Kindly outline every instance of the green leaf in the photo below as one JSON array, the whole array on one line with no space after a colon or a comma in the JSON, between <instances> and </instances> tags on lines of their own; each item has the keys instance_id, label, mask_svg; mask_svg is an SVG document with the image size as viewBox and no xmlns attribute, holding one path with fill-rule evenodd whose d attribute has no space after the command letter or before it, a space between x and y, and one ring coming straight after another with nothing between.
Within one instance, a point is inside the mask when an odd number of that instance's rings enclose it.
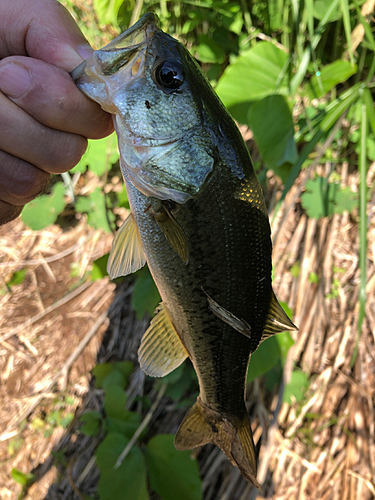
<instances>
[{"instance_id":1,"label":"green leaf","mask_svg":"<svg viewBox=\"0 0 375 500\"><path fill-rule=\"evenodd\" d=\"M192 459L190 451L177 451L174 446L174 435L158 435L151 439L148 444L145 451L145 455L151 487L165 500L177 500L176 492L178 492L178 500L198 500L202 499L201 479L200 479L198 466L196 461Z\"/></svg>"},{"instance_id":2,"label":"green leaf","mask_svg":"<svg viewBox=\"0 0 375 500\"><path fill-rule=\"evenodd\" d=\"M302 401L309 384L309 379L307 374L299 370L294 370L291 375L291 380L286 386L284 390L283 397L283 402L286 402L290 404L294 401Z\"/></svg>"},{"instance_id":3,"label":"green leaf","mask_svg":"<svg viewBox=\"0 0 375 500\"><path fill-rule=\"evenodd\" d=\"M292 115L285 98L280 95L274 95L265 98L255 103L250 108L248 114L248 124L252 130L261 156L268 168L273 169L278 176L285 182L289 176L291 168L297 159L297 152L294 137L294 128Z\"/></svg>"},{"instance_id":4,"label":"green leaf","mask_svg":"<svg viewBox=\"0 0 375 500\"><path fill-rule=\"evenodd\" d=\"M94 375L96 379L95 382L95 386L98 388L103 388L103 384L104 380L107 376L110 373L114 370L114 366L113 363L102 363L95 366L92 371L93 377Z\"/></svg>"},{"instance_id":5,"label":"green leaf","mask_svg":"<svg viewBox=\"0 0 375 500\"><path fill-rule=\"evenodd\" d=\"M106 276L108 276L107 269L107 264L109 256L109 254L106 254L101 257L93 262L93 266L91 272L91 280L94 281L101 279Z\"/></svg>"},{"instance_id":6,"label":"green leaf","mask_svg":"<svg viewBox=\"0 0 375 500\"><path fill-rule=\"evenodd\" d=\"M125 378L121 372L115 369L113 369L104 379L102 385L103 389L107 391L109 387L113 386L117 386L124 390L126 386L126 383Z\"/></svg>"},{"instance_id":7,"label":"green leaf","mask_svg":"<svg viewBox=\"0 0 375 500\"><path fill-rule=\"evenodd\" d=\"M260 42L241 55L236 59L235 63L228 66L215 89L221 99L235 118L242 123L246 123L248 106L254 101L262 99L276 92L282 94L288 94L286 69L288 60L288 55L283 51L270 42Z\"/></svg>"},{"instance_id":8,"label":"green leaf","mask_svg":"<svg viewBox=\"0 0 375 500\"><path fill-rule=\"evenodd\" d=\"M28 271L27 267L22 269L14 272L9 280L6 281L7 286L9 286L9 287L23 283L26 277Z\"/></svg>"},{"instance_id":9,"label":"green leaf","mask_svg":"<svg viewBox=\"0 0 375 500\"><path fill-rule=\"evenodd\" d=\"M102 229L106 232L112 232L108 221L114 222L115 216L111 211L107 211L104 194L102 192L101 188L97 187L88 197L78 197L75 207L78 212L86 212L87 214L89 224L96 229Z\"/></svg>"},{"instance_id":10,"label":"green leaf","mask_svg":"<svg viewBox=\"0 0 375 500\"><path fill-rule=\"evenodd\" d=\"M96 454L96 459L100 474L98 489L101 500L124 500L125 498L131 500L149 500L146 481L146 471L144 459L141 452L137 447L133 447L129 454L125 458L119 467L115 468L117 460L129 441L125 436L117 433L109 433L102 443L98 447Z\"/></svg>"},{"instance_id":11,"label":"green leaf","mask_svg":"<svg viewBox=\"0 0 375 500\"><path fill-rule=\"evenodd\" d=\"M266 373L273 368L276 363L280 360L285 362L286 356L289 349L294 343L289 332L284 332L273 336L263 341L255 352L251 355L247 378L247 383L249 383L258 377Z\"/></svg>"},{"instance_id":12,"label":"green leaf","mask_svg":"<svg viewBox=\"0 0 375 500\"><path fill-rule=\"evenodd\" d=\"M138 428L140 424L141 420L141 415L137 413L133 412L129 412L125 420L112 417L107 417L108 431L111 432L116 432L120 433L130 439ZM146 428L140 438L147 432L147 428Z\"/></svg>"},{"instance_id":13,"label":"green leaf","mask_svg":"<svg viewBox=\"0 0 375 500\"><path fill-rule=\"evenodd\" d=\"M119 10L121 6L124 2L124 0L93 0L93 6L98 18L99 24L109 24L117 26L119 22L117 21Z\"/></svg>"},{"instance_id":14,"label":"green leaf","mask_svg":"<svg viewBox=\"0 0 375 500\"><path fill-rule=\"evenodd\" d=\"M123 388L127 387L129 380L131 374L134 366L132 362L128 361L121 361L123 362L107 363L102 363L95 366L92 371L92 375L96 377L95 384L97 388L102 388L105 386L110 385L108 377L114 370L118 372L122 375L121 384L118 383L119 379L112 379L112 383L115 385L119 385ZM116 374L115 377L119 377Z\"/></svg>"},{"instance_id":15,"label":"green leaf","mask_svg":"<svg viewBox=\"0 0 375 500\"><path fill-rule=\"evenodd\" d=\"M97 411L89 411L80 416L80 421L84 424L80 427L80 431L84 434L88 436L96 436L99 432L103 417L101 413Z\"/></svg>"},{"instance_id":16,"label":"green leaf","mask_svg":"<svg viewBox=\"0 0 375 500\"><path fill-rule=\"evenodd\" d=\"M40 230L54 223L59 215L63 210L66 204L64 198L65 188L62 182L58 182L53 186L51 195L42 195L26 205L23 210L21 216L23 221L33 230Z\"/></svg>"},{"instance_id":17,"label":"green leaf","mask_svg":"<svg viewBox=\"0 0 375 500\"><path fill-rule=\"evenodd\" d=\"M119 386L113 385L115 386L108 386L106 389L104 401L104 409L107 415L114 418L125 421L129 418L129 411L125 409L125 405L127 399L125 391Z\"/></svg>"},{"instance_id":18,"label":"green leaf","mask_svg":"<svg viewBox=\"0 0 375 500\"><path fill-rule=\"evenodd\" d=\"M132 307L136 312L138 319L142 319L146 313L151 315L155 310L161 299L159 293L147 266L146 266L136 272L137 280L133 289L132 300Z\"/></svg>"},{"instance_id":19,"label":"green leaf","mask_svg":"<svg viewBox=\"0 0 375 500\"><path fill-rule=\"evenodd\" d=\"M225 53L223 49L216 44L214 40L207 35L200 35L198 38L198 46L195 54L198 60L204 63L223 63L225 59Z\"/></svg>"},{"instance_id":20,"label":"green leaf","mask_svg":"<svg viewBox=\"0 0 375 500\"><path fill-rule=\"evenodd\" d=\"M306 190L301 196L301 203L309 217L316 218L316 219L329 216L335 213L342 213L345 211L351 212L357 205L357 194L351 191L349 187L341 188L338 183L330 182L325 178L318 176L306 182Z\"/></svg>"},{"instance_id":21,"label":"green leaf","mask_svg":"<svg viewBox=\"0 0 375 500\"><path fill-rule=\"evenodd\" d=\"M110 170L111 166L117 162L119 157L116 134L114 133L109 136L98 140L88 140L88 147L86 152L83 156L80 161L71 171L73 173L77 172L84 173L87 167L94 173L99 176L103 175L106 171Z\"/></svg>"},{"instance_id":22,"label":"green leaf","mask_svg":"<svg viewBox=\"0 0 375 500\"><path fill-rule=\"evenodd\" d=\"M23 487L25 487L31 484L32 483L34 479L34 475L30 473L25 473L15 468L14 467L11 471L11 475L13 479Z\"/></svg>"},{"instance_id":23,"label":"green leaf","mask_svg":"<svg viewBox=\"0 0 375 500\"><path fill-rule=\"evenodd\" d=\"M313 3L314 8L313 9L314 17L320 20L321 20L325 17L333 2L333 0L315 0ZM341 16L341 12L339 8L335 8L331 13L326 21L327 22L332 22L338 20Z\"/></svg>"},{"instance_id":24,"label":"green leaf","mask_svg":"<svg viewBox=\"0 0 375 500\"><path fill-rule=\"evenodd\" d=\"M334 62L325 66L315 75L311 79L308 89L310 99L322 97L339 83L346 81L351 76L356 73L357 67L352 65L347 61L341 60L337 60Z\"/></svg>"}]
</instances>

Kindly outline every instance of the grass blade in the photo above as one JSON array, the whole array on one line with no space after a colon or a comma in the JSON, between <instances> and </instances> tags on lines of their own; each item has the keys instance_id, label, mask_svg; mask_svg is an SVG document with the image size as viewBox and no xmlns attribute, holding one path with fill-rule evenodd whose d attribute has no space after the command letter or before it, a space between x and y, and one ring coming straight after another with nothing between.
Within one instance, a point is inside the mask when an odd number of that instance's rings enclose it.
<instances>
[{"instance_id":1,"label":"grass blade","mask_svg":"<svg viewBox=\"0 0 375 500\"><path fill-rule=\"evenodd\" d=\"M356 360L358 352L358 345L362 330L363 321L365 317L366 296L367 266L366 258L367 254L367 186L366 182L367 172L367 156L366 145L368 124L367 107L365 100L363 98L361 108L360 141L359 168L360 178L359 216L359 226L360 246L359 255L360 277L359 302L359 311L357 327L357 338L351 361L351 366L353 366Z\"/></svg>"}]
</instances>

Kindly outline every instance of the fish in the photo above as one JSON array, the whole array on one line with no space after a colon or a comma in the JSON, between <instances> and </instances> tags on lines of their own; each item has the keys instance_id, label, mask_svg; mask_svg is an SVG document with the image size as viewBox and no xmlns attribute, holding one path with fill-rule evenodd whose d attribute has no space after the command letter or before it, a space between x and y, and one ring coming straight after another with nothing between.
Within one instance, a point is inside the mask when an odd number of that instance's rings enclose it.
<instances>
[{"instance_id":1,"label":"fish","mask_svg":"<svg viewBox=\"0 0 375 500\"><path fill-rule=\"evenodd\" d=\"M257 461L248 411L245 402L246 379L250 356L264 339L279 332L297 329L280 305L272 289L271 233L266 204L248 150L236 125L195 60L181 43L160 29L157 16L150 11L131 27L76 68L71 74L78 88L113 116L120 154L120 164L130 204L130 214L116 234L108 263L108 271L112 278L132 273L147 263L162 300L141 341L138 353L140 366L151 377L164 377L189 358L197 374L200 392L196 402L186 415L175 435L175 447L179 450L187 450L210 443L217 445L250 483L259 488L257 477Z\"/></svg>"}]
</instances>

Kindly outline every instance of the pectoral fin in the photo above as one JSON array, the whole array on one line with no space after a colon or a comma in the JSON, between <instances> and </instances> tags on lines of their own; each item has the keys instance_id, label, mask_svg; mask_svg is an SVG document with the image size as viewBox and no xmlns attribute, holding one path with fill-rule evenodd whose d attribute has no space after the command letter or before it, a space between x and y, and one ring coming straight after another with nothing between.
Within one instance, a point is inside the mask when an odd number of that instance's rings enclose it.
<instances>
[{"instance_id":1,"label":"pectoral fin","mask_svg":"<svg viewBox=\"0 0 375 500\"><path fill-rule=\"evenodd\" d=\"M140 347L138 353L140 365L147 375L154 377L163 377L179 366L188 357L188 353L181 341L173 325L170 316L165 306L162 302L159 306L156 316L152 319L149 327L143 335Z\"/></svg>"},{"instance_id":2,"label":"pectoral fin","mask_svg":"<svg viewBox=\"0 0 375 500\"><path fill-rule=\"evenodd\" d=\"M298 329L292 322L287 315L279 303L273 291L269 310L265 326L263 332L261 340L262 341L274 334L279 333L285 331L294 331Z\"/></svg>"},{"instance_id":3,"label":"pectoral fin","mask_svg":"<svg viewBox=\"0 0 375 500\"><path fill-rule=\"evenodd\" d=\"M146 261L146 257L142 246L141 239L133 215L130 214L115 235L112 245L112 250L108 261L107 270L112 279L116 278L120 276L125 276L136 271L145 265Z\"/></svg>"},{"instance_id":4,"label":"pectoral fin","mask_svg":"<svg viewBox=\"0 0 375 500\"><path fill-rule=\"evenodd\" d=\"M224 452L228 459L234 466L238 467L242 475L255 486L259 489L259 484L256 477L256 472L257 466L254 446L248 414L244 412L243 418L233 421L208 407L198 397L197 401L185 417L178 430L175 437L175 447L179 450L185 450L190 449L210 443L214 443L217 446Z\"/></svg>"},{"instance_id":5,"label":"pectoral fin","mask_svg":"<svg viewBox=\"0 0 375 500\"><path fill-rule=\"evenodd\" d=\"M160 228L163 232L167 240L186 265L188 262L188 244L187 237L184 231L176 220L171 212L164 205L162 212L159 214L155 215L155 219L158 224Z\"/></svg>"},{"instance_id":6,"label":"pectoral fin","mask_svg":"<svg viewBox=\"0 0 375 500\"><path fill-rule=\"evenodd\" d=\"M210 308L216 316L236 330L244 335L249 338L251 338L251 328L249 324L245 320L237 318L235 315L221 306L215 301L205 292L207 297Z\"/></svg>"}]
</instances>

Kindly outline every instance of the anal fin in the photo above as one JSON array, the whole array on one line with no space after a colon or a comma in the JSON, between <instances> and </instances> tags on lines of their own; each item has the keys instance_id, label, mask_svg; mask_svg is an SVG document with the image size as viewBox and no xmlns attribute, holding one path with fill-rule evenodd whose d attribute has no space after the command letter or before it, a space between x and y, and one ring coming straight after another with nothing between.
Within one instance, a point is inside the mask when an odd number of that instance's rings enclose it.
<instances>
[{"instance_id":1,"label":"anal fin","mask_svg":"<svg viewBox=\"0 0 375 500\"><path fill-rule=\"evenodd\" d=\"M188 357L188 353L177 333L165 305L162 302L158 307L156 316L152 319L149 327L143 335L140 347L138 353L140 365L147 375L154 377L163 377L179 366Z\"/></svg>"},{"instance_id":2,"label":"anal fin","mask_svg":"<svg viewBox=\"0 0 375 500\"><path fill-rule=\"evenodd\" d=\"M115 235L112 245L112 250L107 265L107 270L112 279L116 278L120 276L125 276L136 271L145 265L146 261L146 257L143 248L139 232L132 214L130 214Z\"/></svg>"},{"instance_id":3,"label":"anal fin","mask_svg":"<svg viewBox=\"0 0 375 500\"><path fill-rule=\"evenodd\" d=\"M298 329L293 323L287 315L279 303L273 290L269 310L267 317L266 323L264 328L261 340L262 341L271 336L278 333L285 331L294 331Z\"/></svg>"},{"instance_id":4,"label":"anal fin","mask_svg":"<svg viewBox=\"0 0 375 500\"><path fill-rule=\"evenodd\" d=\"M196 402L185 417L178 430L175 437L175 447L179 450L185 450L212 443L219 447L225 454L230 462L239 469L241 473L250 483L259 488L259 484L256 477L256 472L257 466L254 446L248 414L245 412L242 419L231 420L208 407L198 398Z\"/></svg>"}]
</instances>

